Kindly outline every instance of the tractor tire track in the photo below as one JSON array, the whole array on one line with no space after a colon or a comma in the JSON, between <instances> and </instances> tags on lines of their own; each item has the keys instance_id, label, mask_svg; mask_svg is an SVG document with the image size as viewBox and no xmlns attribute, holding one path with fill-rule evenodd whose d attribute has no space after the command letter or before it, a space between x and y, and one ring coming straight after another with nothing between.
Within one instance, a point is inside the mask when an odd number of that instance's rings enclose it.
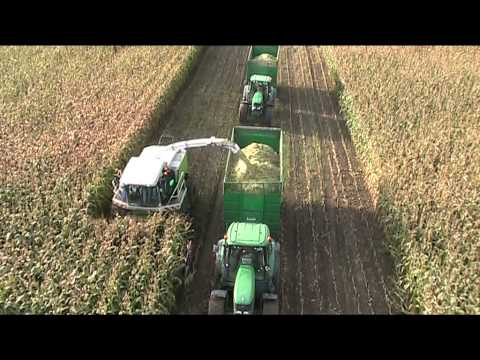
<instances>
[{"instance_id":1,"label":"tractor tire track","mask_svg":"<svg viewBox=\"0 0 480 360\"><path fill-rule=\"evenodd\" d=\"M334 104L334 95L329 88L323 59L312 47L281 47L279 84L289 95L278 114L288 141L290 160L289 178L284 194L285 201L283 218L284 226L282 245L282 270L286 284L282 284L283 313L391 313L387 295L388 285L385 279L392 270L384 256L384 238L374 220L372 202L364 184L363 178L346 125ZM372 236L372 227L377 232ZM309 179L318 179L315 183Z\"/></svg>"},{"instance_id":2,"label":"tractor tire track","mask_svg":"<svg viewBox=\"0 0 480 360\"><path fill-rule=\"evenodd\" d=\"M299 231L298 224L298 218L294 210L300 206L296 192L288 189L295 185L296 179L294 170L298 167L298 162L302 160L301 155L297 153L297 149L294 145L296 141L291 131L284 130L288 132L290 161L288 168L288 181L284 187L284 196L282 216L283 220L282 243L281 263L286 264L289 268L282 270L282 295L294 293L298 296L290 298L286 296L284 301L282 298L282 312L293 314L303 313L304 302L303 295L303 280L301 268L301 256L299 252L299 245L297 242L297 235ZM287 98L286 104L288 108L285 112L284 121L282 121L282 129L291 129L293 121L292 100L292 96L290 84L291 82L290 76L289 61L287 57L284 62L285 66L281 68L281 78L284 78L287 83L284 94Z\"/></svg>"},{"instance_id":3,"label":"tractor tire track","mask_svg":"<svg viewBox=\"0 0 480 360\"><path fill-rule=\"evenodd\" d=\"M309 148L305 133L304 125L308 126L311 119L310 114L304 114L304 107L302 101L304 97L303 89L300 85L300 80L296 72L288 71L291 76L289 86L292 90L293 95L291 99L294 110L294 117L292 123L292 132L298 133L300 140L296 153L299 154L300 160L298 165L303 166L304 171L300 173L298 171L299 167L295 167L297 176L295 182L296 202L299 207L300 213L296 214L298 227L304 231L297 231L297 236L296 240L298 249L298 253L301 257L301 270L305 280L304 309L300 312L313 313L321 312L325 301L323 294L320 290L319 281L318 265L319 261L318 250L318 233L316 230L316 219L312 206L315 190L318 186L312 183L312 178L315 174L315 170L312 170L309 165L311 160L307 155ZM295 49L287 49L287 64L290 65L293 59L298 54ZM296 61L298 65L298 59Z\"/></svg>"},{"instance_id":4,"label":"tractor tire track","mask_svg":"<svg viewBox=\"0 0 480 360\"><path fill-rule=\"evenodd\" d=\"M388 292L392 267L384 248L383 232L374 215L373 202L366 188L361 169L345 123L339 112L329 75L322 55L316 47L281 47L278 74L279 93L275 110L274 124L280 124L284 132L284 153L288 154L282 211L281 246L281 280L280 297L281 313L292 314L340 313L392 313ZM181 139L215 136L230 137L232 127L238 125L238 106L240 102L243 72L249 47L229 47L208 47L190 83L181 95L174 110L166 122L165 131ZM190 173L197 192L197 201L194 205L194 215L198 228L195 243L195 275L184 300L178 309L180 313L207 314L209 293L212 287L214 265L211 247L224 233L222 183L227 154L226 150L205 149L192 151L190 158Z\"/></svg>"},{"instance_id":5,"label":"tractor tire track","mask_svg":"<svg viewBox=\"0 0 480 360\"><path fill-rule=\"evenodd\" d=\"M314 213L318 223L315 229L317 235L314 239L315 247L320 247L319 252L320 281L321 287L320 292L326 296L326 306L320 311L323 313L337 313L340 307L338 286L338 282L337 278L341 278L341 269L333 265L339 263L333 259L333 250L330 231L326 231L323 235L318 229L327 229L327 207L326 209L327 196L325 196L326 178L330 181L331 174L325 167L326 156L325 145L318 125L320 114L324 114L322 103L315 101L315 98L311 96L306 96L306 111L312 115L307 125L308 137L311 142L309 145L313 154L313 159L314 166L312 174L318 176L319 183L314 194L315 202L311 204ZM312 67L310 62L305 62L300 54L299 59L302 71L302 84L305 89L313 88L312 84L308 84L308 79L312 79Z\"/></svg>"},{"instance_id":6,"label":"tractor tire track","mask_svg":"<svg viewBox=\"0 0 480 360\"><path fill-rule=\"evenodd\" d=\"M348 161L343 155L339 141L338 134L334 133L336 129L334 120L335 116L328 106L324 106L324 110L328 116L326 118L330 126L327 129L329 136L329 140L331 147L331 153L334 159L337 188L340 194L340 204L337 209L338 220L343 232L343 236L347 253L347 258L350 265L350 273L351 283L356 300L356 307L350 310L357 313L371 313L368 288L362 259L358 255L358 245L356 229L351 220L352 191L351 184L345 184L345 180L349 175ZM325 104L328 105L328 89L323 83L319 84L315 77L315 73L313 70L312 74L311 85L314 90L312 93L322 96ZM311 61L307 50L306 52L306 59ZM318 92L319 88L323 92Z\"/></svg>"},{"instance_id":7,"label":"tractor tire track","mask_svg":"<svg viewBox=\"0 0 480 360\"><path fill-rule=\"evenodd\" d=\"M393 264L384 244L385 237L378 222L375 217L373 210L373 201L367 189L359 163L355 155L355 150L348 129L340 112L338 101L331 94L328 99L328 103L335 116L337 130L341 136L342 144L344 152L347 156L349 171L355 192L357 196L354 200L358 205L359 216L355 219L355 225L359 228L363 227L368 243L369 251L366 246L360 246L361 255L365 258L368 265L366 269L368 273L367 277L374 280L373 284L379 284L379 286L374 286L371 282L368 289L371 290L370 301L375 303L377 308L383 307L383 312L392 313L392 302L389 297L389 293L388 289L391 285L388 279L392 272ZM324 60L319 54L318 47L313 53L318 56L325 87L329 87L325 72L326 65ZM377 254L377 248L380 255Z\"/></svg>"},{"instance_id":8,"label":"tractor tire track","mask_svg":"<svg viewBox=\"0 0 480 360\"><path fill-rule=\"evenodd\" d=\"M181 95L174 109L169 115L162 133L172 135L178 140L215 136L220 137L230 137L232 127L236 125L239 99L238 88L242 74L242 63L238 60L244 57L249 48L245 47L218 46L207 48L197 69L189 84ZM215 148L203 148L189 152L189 170L196 193L193 211L197 231L194 241L194 277L177 309L178 313L206 313L208 308L208 297L211 285L210 280L213 274L213 259L211 255L212 244L222 236L224 231L223 218L222 181L227 150Z\"/></svg>"}]
</instances>

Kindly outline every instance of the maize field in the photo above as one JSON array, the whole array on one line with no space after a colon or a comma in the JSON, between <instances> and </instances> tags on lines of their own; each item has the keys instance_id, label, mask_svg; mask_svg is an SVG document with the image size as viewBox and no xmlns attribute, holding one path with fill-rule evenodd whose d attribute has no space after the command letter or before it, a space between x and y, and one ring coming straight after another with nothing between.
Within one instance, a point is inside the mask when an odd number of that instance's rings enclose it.
<instances>
[{"instance_id":1,"label":"maize field","mask_svg":"<svg viewBox=\"0 0 480 360\"><path fill-rule=\"evenodd\" d=\"M121 153L127 155L141 134L158 122L158 113L173 99L172 87L178 88L189 70L198 50L189 46L161 47L67 47L62 46L22 47L0 46L0 118L0 149L4 155L0 160L0 313L66 314L119 313L169 313L175 308L175 293L180 281L174 276L184 260L187 242L191 237L191 223L181 215L154 216L146 220L93 218L87 215L87 187L106 168L117 162Z\"/></svg>"},{"instance_id":2,"label":"maize field","mask_svg":"<svg viewBox=\"0 0 480 360\"><path fill-rule=\"evenodd\" d=\"M194 222L178 213L155 215L143 220L103 217L110 207L112 175L145 146L156 143L161 135L173 135L178 139L217 137L228 138L237 122L248 46L215 46L202 50L189 46L107 47L0 47L0 151L0 309L0 313L75 314L206 313L214 278L213 246L224 234L222 189L227 151L209 148L189 152L189 170L195 190ZM476 47L342 47L280 46L277 91L272 126L282 128L284 143L284 182L281 232L278 240L281 245L280 312L284 314L473 313L480 312L480 221L480 155L479 88L480 50ZM178 301L181 280L179 275L190 239L194 254L194 275L187 280L184 296Z\"/></svg>"},{"instance_id":3,"label":"maize field","mask_svg":"<svg viewBox=\"0 0 480 360\"><path fill-rule=\"evenodd\" d=\"M404 300L402 305L406 312L433 314L447 313L458 314L480 312L480 167L480 70L480 48L459 46L373 47L325 47L324 51L335 74L342 109L347 118L355 145L364 166L375 202L388 236L389 245L395 257L398 291Z\"/></svg>"}]
</instances>

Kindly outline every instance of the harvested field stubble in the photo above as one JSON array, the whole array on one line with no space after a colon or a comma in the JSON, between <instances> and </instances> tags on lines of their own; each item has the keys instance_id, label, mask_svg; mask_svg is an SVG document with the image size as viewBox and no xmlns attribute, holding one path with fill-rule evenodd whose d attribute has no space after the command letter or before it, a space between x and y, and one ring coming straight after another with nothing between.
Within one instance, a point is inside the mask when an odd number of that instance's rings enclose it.
<instances>
[{"instance_id":1,"label":"harvested field stubble","mask_svg":"<svg viewBox=\"0 0 480 360\"><path fill-rule=\"evenodd\" d=\"M480 47L325 47L324 52L336 74L338 92L343 112L347 118L357 150L364 163L373 192L377 200L377 208L391 240L392 250L396 254L399 288L405 299L404 310L423 313L480 313L480 167L480 108L478 104L480 97Z\"/></svg>"},{"instance_id":2,"label":"harvested field stubble","mask_svg":"<svg viewBox=\"0 0 480 360\"><path fill-rule=\"evenodd\" d=\"M195 47L123 47L117 50L110 47L63 47L0 47L0 116L3 122L0 128L0 150L7 155L0 158L0 292L0 313L169 313L174 307L174 291L179 282L174 275L184 259L187 241L191 237L190 222L181 215L154 216L145 221L118 218L108 222L104 219L91 219L86 212L86 186L101 170L115 163L128 144L134 144L158 108L168 101L170 87L182 71L188 71L198 51Z\"/></svg>"}]
</instances>

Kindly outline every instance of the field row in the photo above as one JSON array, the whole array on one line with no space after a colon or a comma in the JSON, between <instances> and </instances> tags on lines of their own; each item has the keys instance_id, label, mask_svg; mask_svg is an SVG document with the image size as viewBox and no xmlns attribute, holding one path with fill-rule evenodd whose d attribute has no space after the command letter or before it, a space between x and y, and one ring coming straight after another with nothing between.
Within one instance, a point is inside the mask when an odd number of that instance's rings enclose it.
<instances>
[{"instance_id":1,"label":"field row","mask_svg":"<svg viewBox=\"0 0 480 360\"><path fill-rule=\"evenodd\" d=\"M168 313L175 308L174 285L171 275L184 260L186 244L191 235L189 221L179 214L166 218L153 217L147 223L124 219L93 219L86 214L86 186L106 167L117 161L120 153L145 129L150 127L160 109L171 100L171 88L181 74L190 71L187 67L198 50L193 47L74 47L1 47L0 52L0 95L0 116L4 119L0 128L1 150L5 155L0 160L0 221L3 225L0 229L0 311L6 313L112 313L125 312Z\"/></svg>"}]
</instances>

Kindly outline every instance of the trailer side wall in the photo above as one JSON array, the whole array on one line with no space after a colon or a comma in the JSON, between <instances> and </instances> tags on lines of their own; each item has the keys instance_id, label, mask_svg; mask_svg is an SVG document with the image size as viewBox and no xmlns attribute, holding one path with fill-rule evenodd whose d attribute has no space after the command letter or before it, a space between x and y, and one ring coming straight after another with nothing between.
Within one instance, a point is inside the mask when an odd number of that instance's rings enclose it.
<instances>
[{"instance_id":1,"label":"trailer side wall","mask_svg":"<svg viewBox=\"0 0 480 360\"><path fill-rule=\"evenodd\" d=\"M232 131L232 141L234 141L242 148L254 142L269 145L279 154L280 160L280 174L279 178L272 178L271 181L253 182L233 182L228 179L228 175L230 170L232 159L231 154L228 155L224 181L224 220L226 228L233 222L237 221L244 222L255 222L264 223L269 227L272 234L278 235L281 227L281 210L283 185L282 136L281 130L276 128L265 128L241 126L235 127Z\"/></svg>"},{"instance_id":2,"label":"trailer side wall","mask_svg":"<svg viewBox=\"0 0 480 360\"><path fill-rule=\"evenodd\" d=\"M252 46L250 49L248 58L247 60L245 77L247 81L253 75L264 75L272 77L272 85L276 87L277 85L278 62L278 58L279 46ZM268 54L274 56L277 60L273 63L269 63L257 60L254 59L261 54Z\"/></svg>"}]
</instances>

